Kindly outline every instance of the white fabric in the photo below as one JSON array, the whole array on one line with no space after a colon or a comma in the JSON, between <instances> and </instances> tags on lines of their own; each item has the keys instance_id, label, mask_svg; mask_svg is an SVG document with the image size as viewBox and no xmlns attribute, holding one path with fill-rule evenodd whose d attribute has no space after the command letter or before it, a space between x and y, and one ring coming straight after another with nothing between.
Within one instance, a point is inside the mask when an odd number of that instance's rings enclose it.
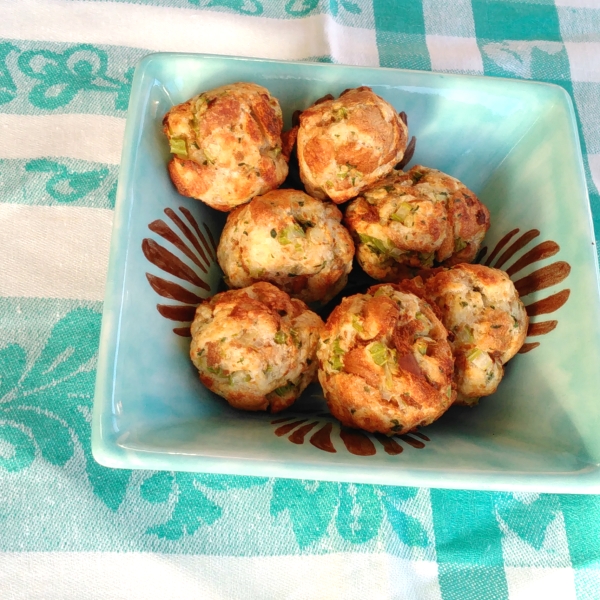
<instances>
[{"instance_id":1,"label":"white fabric","mask_svg":"<svg viewBox=\"0 0 600 600\"><path fill-rule=\"evenodd\" d=\"M592 155L588 155L588 159L591 172L592 178L597 188L600 189L600 154L594 154Z\"/></svg>"},{"instance_id":2,"label":"white fabric","mask_svg":"<svg viewBox=\"0 0 600 600\"><path fill-rule=\"evenodd\" d=\"M337 23L327 15L314 15L301 21L257 18L251 28L246 17L225 13L203 12L198 14L186 9L107 2L82 2L67 0L20 0L18 10L9 2L0 5L0 38L36 40L58 42L108 44L135 47L158 51L196 52L259 57L289 60L330 55L341 62L359 65L378 65L378 54L374 29L349 28Z\"/></svg>"},{"instance_id":3,"label":"white fabric","mask_svg":"<svg viewBox=\"0 0 600 600\"><path fill-rule=\"evenodd\" d=\"M481 55L475 38L463 37L456 37L433 35L427 35L426 38L427 47L430 55L432 70L437 71L461 71L470 74L483 74L483 64Z\"/></svg>"},{"instance_id":4,"label":"white fabric","mask_svg":"<svg viewBox=\"0 0 600 600\"><path fill-rule=\"evenodd\" d=\"M570 63L571 79L575 82L591 82L600 83L600 42L579 42L575 43L569 42L564 42Z\"/></svg>"},{"instance_id":5,"label":"white fabric","mask_svg":"<svg viewBox=\"0 0 600 600\"><path fill-rule=\"evenodd\" d=\"M410 561L383 554L334 554L317 556L243 557L222 557L129 553L0 553L0 588L3 598L13 600L129 600L134 597L146 600L274 600L430 600L441 600L436 563Z\"/></svg>"},{"instance_id":6,"label":"white fabric","mask_svg":"<svg viewBox=\"0 0 600 600\"><path fill-rule=\"evenodd\" d=\"M120 163L121 153L125 124L125 119L101 115L74 114L36 115L0 114L0 159L8 159L49 157L65 157L116 165Z\"/></svg>"},{"instance_id":7,"label":"white fabric","mask_svg":"<svg viewBox=\"0 0 600 600\"><path fill-rule=\"evenodd\" d=\"M505 567L506 577L510 600L522 600L545 599L576 600L574 573L572 568L558 568L512 567Z\"/></svg>"},{"instance_id":8,"label":"white fabric","mask_svg":"<svg viewBox=\"0 0 600 600\"><path fill-rule=\"evenodd\" d=\"M34 206L0 203L0 254L1 260L0 297L40 297L77 299L102 301L104 296L113 211L106 209L60 206Z\"/></svg>"}]
</instances>

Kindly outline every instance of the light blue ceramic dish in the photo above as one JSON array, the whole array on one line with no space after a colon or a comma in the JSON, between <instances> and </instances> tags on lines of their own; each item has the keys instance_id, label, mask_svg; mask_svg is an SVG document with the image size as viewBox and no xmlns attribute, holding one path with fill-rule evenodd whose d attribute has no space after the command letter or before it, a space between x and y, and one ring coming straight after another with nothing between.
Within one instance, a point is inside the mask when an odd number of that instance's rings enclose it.
<instances>
[{"instance_id":1,"label":"light blue ceramic dish","mask_svg":"<svg viewBox=\"0 0 600 600\"><path fill-rule=\"evenodd\" d=\"M98 462L112 467L180 470L437 487L564 492L600 492L600 317L596 251L574 112L568 95L559 87L528 82L383 69L176 54L159 54L146 57L139 65L133 83L120 174L103 319L94 410L92 448ZM202 386L188 357L189 338L184 337L196 302L216 290L222 276L214 260L214 241L218 239L224 217L197 201L177 195L167 176L168 146L161 132L161 119L171 106L209 88L236 81L253 81L266 87L280 100L288 126L293 111L330 92L336 95L344 89L365 84L409 116L410 133L418 138L414 162L440 169L464 181L489 206L492 222L483 259L508 270L532 313L532 329L524 350L511 361L498 392L473 409L454 408L421 434L393 440L384 445L371 436L343 430L328 414L318 388L312 387L288 412L276 416L237 412Z\"/></svg>"}]
</instances>

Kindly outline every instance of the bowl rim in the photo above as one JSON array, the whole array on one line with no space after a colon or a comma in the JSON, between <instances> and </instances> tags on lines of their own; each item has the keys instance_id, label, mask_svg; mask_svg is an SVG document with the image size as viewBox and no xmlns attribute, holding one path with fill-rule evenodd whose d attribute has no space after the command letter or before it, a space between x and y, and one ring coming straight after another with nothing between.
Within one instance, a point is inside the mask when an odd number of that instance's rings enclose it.
<instances>
[{"instance_id":1,"label":"bowl rim","mask_svg":"<svg viewBox=\"0 0 600 600\"><path fill-rule=\"evenodd\" d=\"M146 55L137 63L132 83L120 163L99 346L92 421L92 454L97 462L107 467L187 471L219 474L301 478L307 474L297 472L301 459L291 467L283 463L246 458L222 458L196 454L187 455L127 448L117 443L111 431L105 426L104 419L113 414L114 375L121 327L123 295L126 291L124 272L126 263L127 231L133 215L133 204L126 193L132 186L133 166L137 159L137 151L143 131L145 76L155 62L186 59L217 59L242 62L312 66L343 71L347 69L368 71L419 74L428 79L440 77L445 79L499 81L508 86L551 88L568 113L569 129L577 150L577 172L586 197L586 218L595 248L593 220L586 179L580 139L573 102L566 90L557 84L489 76L379 67L323 63L310 61L293 61L200 53L158 52ZM590 463L580 470L567 473L489 472L464 470L447 473L441 470L402 466L402 480L392 485L442 488L505 491L540 491L552 493L600 493L600 465ZM362 469L358 478L354 469L350 475L334 463L307 463L312 479L373 484L384 484L382 473L391 467L385 465ZM600 280L598 274L598 254L594 252L596 290L600 297ZM577 477L577 487L570 486L573 477Z\"/></svg>"}]
</instances>

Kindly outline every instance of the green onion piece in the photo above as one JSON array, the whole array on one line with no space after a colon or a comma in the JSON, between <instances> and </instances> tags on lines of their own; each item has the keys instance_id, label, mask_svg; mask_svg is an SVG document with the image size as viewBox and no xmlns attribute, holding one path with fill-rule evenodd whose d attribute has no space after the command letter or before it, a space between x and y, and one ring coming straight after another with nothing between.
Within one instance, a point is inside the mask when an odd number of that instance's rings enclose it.
<instances>
[{"instance_id":1,"label":"green onion piece","mask_svg":"<svg viewBox=\"0 0 600 600\"><path fill-rule=\"evenodd\" d=\"M249 269L250 273L249 273L252 278L257 279L263 277L265 273L265 269L264 268L254 269L255 268L251 268Z\"/></svg>"},{"instance_id":2,"label":"green onion piece","mask_svg":"<svg viewBox=\"0 0 600 600\"><path fill-rule=\"evenodd\" d=\"M387 193L385 188L380 187L372 190L368 190L363 193L365 198L370 204L374 204L378 201L386 197Z\"/></svg>"},{"instance_id":3,"label":"green onion piece","mask_svg":"<svg viewBox=\"0 0 600 600\"><path fill-rule=\"evenodd\" d=\"M302 344L303 343L299 340L298 333L295 329L290 329L290 334L294 343L296 347L301 348Z\"/></svg>"},{"instance_id":4,"label":"green onion piece","mask_svg":"<svg viewBox=\"0 0 600 600\"><path fill-rule=\"evenodd\" d=\"M419 259L423 267L430 268L433 266L434 257L434 253L419 253Z\"/></svg>"},{"instance_id":5,"label":"green onion piece","mask_svg":"<svg viewBox=\"0 0 600 600\"><path fill-rule=\"evenodd\" d=\"M389 430L396 432L400 431L403 427L403 425L396 419L392 419L391 422L393 426L389 428L391 429Z\"/></svg>"},{"instance_id":6,"label":"green onion piece","mask_svg":"<svg viewBox=\"0 0 600 600\"><path fill-rule=\"evenodd\" d=\"M172 138L169 140L170 148L170 152L176 155L181 158L188 158L187 146L186 145L186 140L182 138Z\"/></svg>"},{"instance_id":7,"label":"green onion piece","mask_svg":"<svg viewBox=\"0 0 600 600\"><path fill-rule=\"evenodd\" d=\"M447 397L450 399L452 396L452 387L450 386L448 386L446 393Z\"/></svg>"},{"instance_id":8,"label":"green onion piece","mask_svg":"<svg viewBox=\"0 0 600 600\"><path fill-rule=\"evenodd\" d=\"M492 360L487 353L482 351L478 348L474 348L467 354L466 358L471 362L477 367L481 369L486 370L490 367L493 361Z\"/></svg>"},{"instance_id":9,"label":"green onion piece","mask_svg":"<svg viewBox=\"0 0 600 600\"><path fill-rule=\"evenodd\" d=\"M418 351L421 355L426 355L428 347L428 343L421 339L420 339L416 342L416 346Z\"/></svg>"},{"instance_id":10,"label":"green onion piece","mask_svg":"<svg viewBox=\"0 0 600 600\"><path fill-rule=\"evenodd\" d=\"M204 154L206 158L206 159L210 164L214 164L216 160L216 157L211 155L205 148L204 150Z\"/></svg>"},{"instance_id":11,"label":"green onion piece","mask_svg":"<svg viewBox=\"0 0 600 600\"><path fill-rule=\"evenodd\" d=\"M352 326L355 330L359 332L363 332L363 327L358 316L354 314L352 316Z\"/></svg>"},{"instance_id":12,"label":"green onion piece","mask_svg":"<svg viewBox=\"0 0 600 600\"><path fill-rule=\"evenodd\" d=\"M335 121L340 121L344 119L348 118L348 112L346 108L342 106L342 107L333 110L333 116Z\"/></svg>"},{"instance_id":13,"label":"green onion piece","mask_svg":"<svg viewBox=\"0 0 600 600\"><path fill-rule=\"evenodd\" d=\"M383 241L377 238L364 234L359 234L360 241L368 246L370 250L377 254L381 254L385 255L389 254L390 250Z\"/></svg>"},{"instance_id":14,"label":"green onion piece","mask_svg":"<svg viewBox=\"0 0 600 600\"><path fill-rule=\"evenodd\" d=\"M455 252L459 252L466 248L468 244L462 238L458 237L455 239L455 243L454 248Z\"/></svg>"},{"instance_id":15,"label":"green onion piece","mask_svg":"<svg viewBox=\"0 0 600 600\"><path fill-rule=\"evenodd\" d=\"M339 337L334 342L332 346L333 356L330 362L333 369L338 371L342 369L344 365L342 358L345 352L340 346Z\"/></svg>"},{"instance_id":16,"label":"green onion piece","mask_svg":"<svg viewBox=\"0 0 600 600\"><path fill-rule=\"evenodd\" d=\"M481 350L477 348L473 348L467 355L467 359L471 361L472 361L480 355L483 354Z\"/></svg>"},{"instance_id":17,"label":"green onion piece","mask_svg":"<svg viewBox=\"0 0 600 600\"><path fill-rule=\"evenodd\" d=\"M309 229L314 227L315 223L309 220L304 221L304 220L294 217L294 219L296 222L300 227L304 233Z\"/></svg>"},{"instance_id":18,"label":"green onion piece","mask_svg":"<svg viewBox=\"0 0 600 600\"><path fill-rule=\"evenodd\" d=\"M376 342L371 344L369 348L369 352L373 361L379 366L383 366L387 363L388 359L388 349L386 345L380 342Z\"/></svg>"},{"instance_id":19,"label":"green onion piece","mask_svg":"<svg viewBox=\"0 0 600 600\"><path fill-rule=\"evenodd\" d=\"M418 204L415 209L415 207L409 203L403 201L399 206L395 213L390 216L390 219L404 224L407 217L413 213L418 209Z\"/></svg>"},{"instance_id":20,"label":"green onion piece","mask_svg":"<svg viewBox=\"0 0 600 600\"><path fill-rule=\"evenodd\" d=\"M515 315L511 315L513 319L513 328L518 328L519 326L519 322L516 317L513 316Z\"/></svg>"},{"instance_id":21,"label":"green onion piece","mask_svg":"<svg viewBox=\"0 0 600 600\"><path fill-rule=\"evenodd\" d=\"M273 390L276 395L280 397L284 397L285 396L295 388L295 387L294 383L290 382L289 381L286 385L279 387L274 390Z\"/></svg>"},{"instance_id":22,"label":"green onion piece","mask_svg":"<svg viewBox=\"0 0 600 600\"><path fill-rule=\"evenodd\" d=\"M464 329L464 330L466 334L465 336L468 343L472 343L474 341L474 337L473 330L470 326L466 325L465 324Z\"/></svg>"},{"instance_id":23,"label":"green onion piece","mask_svg":"<svg viewBox=\"0 0 600 600\"><path fill-rule=\"evenodd\" d=\"M330 361L330 365L334 370L339 371L343 368L344 364L341 358L342 357L334 356Z\"/></svg>"},{"instance_id":24,"label":"green onion piece","mask_svg":"<svg viewBox=\"0 0 600 600\"><path fill-rule=\"evenodd\" d=\"M292 240L299 238L304 238L305 234L301 227L297 225L289 226L284 229L279 233L278 240L281 245L286 245L292 243ZM295 249L301 249L301 245L300 248Z\"/></svg>"},{"instance_id":25,"label":"green onion piece","mask_svg":"<svg viewBox=\"0 0 600 600\"><path fill-rule=\"evenodd\" d=\"M229 385L233 384L232 375L226 372L220 367L215 368L207 366L207 370L211 373L222 379L226 379Z\"/></svg>"},{"instance_id":26,"label":"green onion piece","mask_svg":"<svg viewBox=\"0 0 600 600\"><path fill-rule=\"evenodd\" d=\"M416 172L412 174L412 179L414 184L418 183L425 175L425 173L421 172Z\"/></svg>"},{"instance_id":27,"label":"green onion piece","mask_svg":"<svg viewBox=\"0 0 600 600\"><path fill-rule=\"evenodd\" d=\"M279 330L274 337L274 339L275 343L280 344L285 344L287 341L287 336L284 331L280 330Z\"/></svg>"}]
</instances>

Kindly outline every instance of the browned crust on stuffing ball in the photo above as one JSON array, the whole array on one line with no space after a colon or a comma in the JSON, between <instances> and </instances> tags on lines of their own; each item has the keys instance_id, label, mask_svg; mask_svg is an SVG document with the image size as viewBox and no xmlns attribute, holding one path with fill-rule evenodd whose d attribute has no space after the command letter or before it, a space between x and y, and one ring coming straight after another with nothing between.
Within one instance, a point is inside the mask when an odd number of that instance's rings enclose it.
<instances>
[{"instance_id":1,"label":"browned crust on stuffing ball","mask_svg":"<svg viewBox=\"0 0 600 600\"><path fill-rule=\"evenodd\" d=\"M453 361L447 338L447 332L427 303L395 286L381 285L373 287L366 295L357 295L346 298L331 314L321 335L321 343L317 354L319 361L319 376L330 410L344 425L387 434L405 433L421 425L427 425L442 415L456 397L452 385Z\"/></svg>"},{"instance_id":2,"label":"browned crust on stuffing ball","mask_svg":"<svg viewBox=\"0 0 600 600\"><path fill-rule=\"evenodd\" d=\"M322 321L300 300L292 299L285 293L268 283L261 282L247 288L220 293L198 305L192 328L191 359L199 371L200 381L210 389L223 397L234 407L246 410L270 410L274 413L289 407L315 377L317 364L315 354Z\"/></svg>"},{"instance_id":3,"label":"browned crust on stuffing ball","mask_svg":"<svg viewBox=\"0 0 600 600\"><path fill-rule=\"evenodd\" d=\"M287 156L283 156L281 134L283 123L279 102L264 88L252 83L236 83L207 91L171 109L163 118L163 130L171 145L171 151L176 155L168 168L174 185L181 194L196 198L219 210L226 211L246 202L256 195L265 193L281 184L287 175Z\"/></svg>"},{"instance_id":4,"label":"browned crust on stuffing ball","mask_svg":"<svg viewBox=\"0 0 600 600\"><path fill-rule=\"evenodd\" d=\"M385 176L402 157L407 144L408 130L391 105L372 92L370 88L363 86L359 88L345 91L337 100L332 99L319 102L301 113L298 135L298 155L301 178L310 194L322 199L329 198L336 203L341 203L355 196L364 188Z\"/></svg>"},{"instance_id":5,"label":"browned crust on stuffing ball","mask_svg":"<svg viewBox=\"0 0 600 600\"><path fill-rule=\"evenodd\" d=\"M231 287L243 287L258 281L268 281L286 292L307 302L327 302L343 288L352 267L354 245L351 236L341 224L341 211L331 203L324 203L297 190L285 189L271 191L266 195L254 198L248 205L234 210L228 218L222 233L217 252L218 261L225 274L227 283Z\"/></svg>"},{"instance_id":6,"label":"browned crust on stuffing ball","mask_svg":"<svg viewBox=\"0 0 600 600\"><path fill-rule=\"evenodd\" d=\"M282 152L284 156L288 161L296 144L298 132L298 126L295 126L290 130L286 132L282 133Z\"/></svg>"},{"instance_id":7,"label":"browned crust on stuffing ball","mask_svg":"<svg viewBox=\"0 0 600 600\"><path fill-rule=\"evenodd\" d=\"M515 355L521 347L527 334L528 316L515 288L505 272L481 265L460 264L448 269L442 270L425 282L425 293L430 302L438 307L442 321L452 334L452 347L455 358L455 378L459 394L459 403L472 404L477 398L494 393L504 375L503 365Z\"/></svg>"},{"instance_id":8,"label":"browned crust on stuffing ball","mask_svg":"<svg viewBox=\"0 0 600 600\"><path fill-rule=\"evenodd\" d=\"M489 226L489 212L473 193L455 178L436 170L417 165L407 172L394 171L389 176L364 190L361 195L351 201L346 210L344 222L352 234L357 246L356 258L363 269L372 277L381 281L395 282L415 276L421 270L431 269L435 264L449 265L474 260Z\"/></svg>"},{"instance_id":9,"label":"browned crust on stuffing ball","mask_svg":"<svg viewBox=\"0 0 600 600\"><path fill-rule=\"evenodd\" d=\"M193 161L174 157L169 163L168 168L169 174L178 192L185 196L192 197L200 197L208 191L214 179L214 173L209 169ZM211 206L219 211L229 211L229 206L216 203Z\"/></svg>"}]
</instances>

